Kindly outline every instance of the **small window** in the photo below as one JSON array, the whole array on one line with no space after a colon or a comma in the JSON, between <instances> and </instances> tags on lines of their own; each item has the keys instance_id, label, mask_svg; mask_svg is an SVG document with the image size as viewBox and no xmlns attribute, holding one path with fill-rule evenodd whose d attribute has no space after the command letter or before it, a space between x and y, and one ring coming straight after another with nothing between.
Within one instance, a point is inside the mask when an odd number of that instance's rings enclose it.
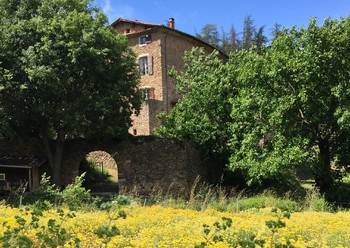
<instances>
[{"instance_id":1,"label":"small window","mask_svg":"<svg viewBox=\"0 0 350 248\"><path fill-rule=\"evenodd\" d=\"M137 129L133 129L133 135L136 136L137 134Z\"/></svg>"},{"instance_id":2,"label":"small window","mask_svg":"<svg viewBox=\"0 0 350 248\"><path fill-rule=\"evenodd\" d=\"M139 44L142 45L148 44L151 43L152 39L151 40L151 35L144 35L146 36L141 36L139 39Z\"/></svg>"},{"instance_id":3,"label":"small window","mask_svg":"<svg viewBox=\"0 0 350 248\"><path fill-rule=\"evenodd\" d=\"M0 180L6 180L5 175L5 173L0 173Z\"/></svg>"},{"instance_id":4,"label":"small window","mask_svg":"<svg viewBox=\"0 0 350 248\"><path fill-rule=\"evenodd\" d=\"M130 33L130 29L126 29L125 32L126 34Z\"/></svg>"},{"instance_id":5,"label":"small window","mask_svg":"<svg viewBox=\"0 0 350 248\"><path fill-rule=\"evenodd\" d=\"M140 89L141 96L142 100L147 101L145 100L155 99L154 88L142 88L144 89Z\"/></svg>"},{"instance_id":6,"label":"small window","mask_svg":"<svg viewBox=\"0 0 350 248\"><path fill-rule=\"evenodd\" d=\"M151 56L143 56L139 58L139 64L140 74L143 75L152 75L153 73L153 57Z\"/></svg>"}]
</instances>

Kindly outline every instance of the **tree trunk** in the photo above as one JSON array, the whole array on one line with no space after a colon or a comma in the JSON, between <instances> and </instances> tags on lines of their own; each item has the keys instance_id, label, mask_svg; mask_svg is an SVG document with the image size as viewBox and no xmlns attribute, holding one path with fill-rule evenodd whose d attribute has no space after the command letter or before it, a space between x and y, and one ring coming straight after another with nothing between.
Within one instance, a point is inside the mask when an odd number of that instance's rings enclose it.
<instances>
[{"instance_id":1,"label":"tree trunk","mask_svg":"<svg viewBox=\"0 0 350 248\"><path fill-rule=\"evenodd\" d=\"M319 155L320 158L318 168L316 168L316 173L315 177L316 185L319 189L321 194L323 194L327 192L333 184L334 182L333 175L332 177L331 164L330 145L328 140L324 139L321 139L318 145L320 154Z\"/></svg>"},{"instance_id":2,"label":"tree trunk","mask_svg":"<svg viewBox=\"0 0 350 248\"><path fill-rule=\"evenodd\" d=\"M48 159L49 164L51 171L51 182L55 184L56 186L60 187L62 186L61 173L63 154L63 150L64 142L63 140L58 138L57 140L51 141L45 136L42 136L42 140L45 148Z\"/></svg>"}]
</instances>

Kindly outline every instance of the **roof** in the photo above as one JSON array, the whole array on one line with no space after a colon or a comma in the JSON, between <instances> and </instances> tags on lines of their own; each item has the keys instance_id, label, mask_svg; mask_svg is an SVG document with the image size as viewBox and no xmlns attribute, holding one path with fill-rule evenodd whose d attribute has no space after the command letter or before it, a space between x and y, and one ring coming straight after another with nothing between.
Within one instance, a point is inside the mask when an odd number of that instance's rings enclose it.
<instances>
[{"instance_id":1,"label":"roof","mask_svg":"<svg viewBox=\"0 0 350 248\"><path fill-rule=\"evenodd\" d=\"M0 156L0 167L4 167L23 168L31 168L34 166L39 166L43 164L46 160L46 158L42 156Z\"/></svg>"},{"instance_id":2,"label":"roof","mask_svg":"<svg viewBox=\"0 0 350 248\"><path fill-rule=\"evenodd\" d=\"M121 18L119 18L110 25L113 27L114 27L119 23L123 22L139 25L143 25L148 27L149 28L163 28L169 31L173 32L186 36L195 40L205 45L210 47L214 50L216 50L225 57L228 58L228 55L216 47L194 36L176 29L174 28L169 27L166 25L149 23L145 22L141 22L137 20L129 20Z\"/></svg>"}]
</instances>

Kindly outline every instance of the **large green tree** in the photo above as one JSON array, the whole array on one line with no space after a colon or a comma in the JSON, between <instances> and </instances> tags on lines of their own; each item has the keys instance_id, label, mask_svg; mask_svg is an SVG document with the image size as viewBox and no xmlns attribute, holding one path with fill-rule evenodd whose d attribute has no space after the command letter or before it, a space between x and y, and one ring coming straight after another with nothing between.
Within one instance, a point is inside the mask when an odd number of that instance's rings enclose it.
<instances>
[{"instance_id":1,"label":"large green tree","mask_svg":"<svg viewBox=\"0 0 350 248\"><path fill-rule=\"evenodd\" d=\"M242 64L239 88L240 92L239 96L232 100L232 116L234 120L231 126L232 136L231 143L235 149L231 157L231 167L240 168L254 181L271 176L282 175L288 176L288 170L295 166L311 164L315 176L316 182L322 193L327 192L334 182L335 168L347 168L350 162L349 149L350 99L350 18L338 20L327 19L321 27L317 25L316 20L312 19L308 27L298 30L294 28L283 31L261 55L252 52L248 52Z\"/></svg>"},{"instance_id":2,"label":"large green tree","mask_svg":"<svg viewBox=\"0 0 350 248\"><path fill-rule=\"evenodd\" d=\"M300 29L283 29L268 47L262 46L260 51L253 49L232 53L227 63L216 58L214 54L206 55L195 51L185 57L186 71L176 76L180 93L184 96L166 119L165 125L160 129L162 134L167 137L193 140L210 152L222 152L230 156L229 168L241 170L250 184L261 183L266 179L285 180L293 176L298 166L310 166L314 173L316 183L322 193L328 192L336 177L337 172L346 170L350 163L350 87L350 18L338 20L327 19L321 27L317 25L316 20L312 19L308 27Z\"/></svg>"},{"instance_id":3,"label":"large green tree","mask_svg":"<svg viewBox=\"0 0 350 248\"><path fill-rule=\"evenodd\" d=\"M91 7L91 0L0 0L0 115L2 132L6 135L14 134L24 136L38 137L46 149L53 180L57 185L61 185L61 172L62 158L65 141L80 137L100 137L105 136L118 137L126 134L131 122L130 117L131 113L138 110L140 103L137 91L138 74L135 70L135 58L127 44L126 38L119 34L111 27L107 25L107 18L98 9Z\"/></svg>"},{"instance_id":4,"label":"large green tree","mask_svg":"<svg viewBox=\"0 0 350 248\"><path fill-rule=\"evenodd\" d=\"M228 149L227 143L229 136L228 129L231 118L230 115L230 101L232 88L234 76L234 71L230 71L219 57L217 51L207 55L204 49L195 48L191 51L186 53L184 59L185 71L181 73L172 72L172 76L176 78L178 92L182 95L182 97L171 112L166 118L165 124L156 130L156 133L164 137L180 140L189 140L193 141L200 146L201 150L207 155L221 156L222 153L227 155Z\"/></svg>"}]
</instances>

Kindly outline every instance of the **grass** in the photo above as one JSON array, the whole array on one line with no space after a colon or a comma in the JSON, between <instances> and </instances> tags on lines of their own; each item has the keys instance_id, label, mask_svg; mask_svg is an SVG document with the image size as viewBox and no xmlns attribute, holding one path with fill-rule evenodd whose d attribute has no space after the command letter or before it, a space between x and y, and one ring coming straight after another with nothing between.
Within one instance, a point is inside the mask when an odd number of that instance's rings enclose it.
<instances>
[{"instance_id":1,"label":"grass","mask_svg":"<svg viewBox=\"0 0 350 248\"><path fill-rule=\"evenodd\" d=\"M303 198L297 197L293 197L293 194L287 193L281 196L271 190L266 190L258 194L249 193L244 190L238 191L232 190L228 192L225 187L213 186L203 183L198 180L196 180L193 185L189 195L174 195L168 192L167 194L155 191L151 194L146 196L141 196L137 191L123 192L122 193L129 196L139 205L146 206L159 205L165 207L196 210L197 211L204 211L208 209L214 209L223 212L228 212L237 213L247 211L257 211L268 208L276 208L291 212L312 211L327 212L334 211L335 206L327 202L324 197L313 187L306 189L306 194Z\"/></svg>"}]
</instances>

